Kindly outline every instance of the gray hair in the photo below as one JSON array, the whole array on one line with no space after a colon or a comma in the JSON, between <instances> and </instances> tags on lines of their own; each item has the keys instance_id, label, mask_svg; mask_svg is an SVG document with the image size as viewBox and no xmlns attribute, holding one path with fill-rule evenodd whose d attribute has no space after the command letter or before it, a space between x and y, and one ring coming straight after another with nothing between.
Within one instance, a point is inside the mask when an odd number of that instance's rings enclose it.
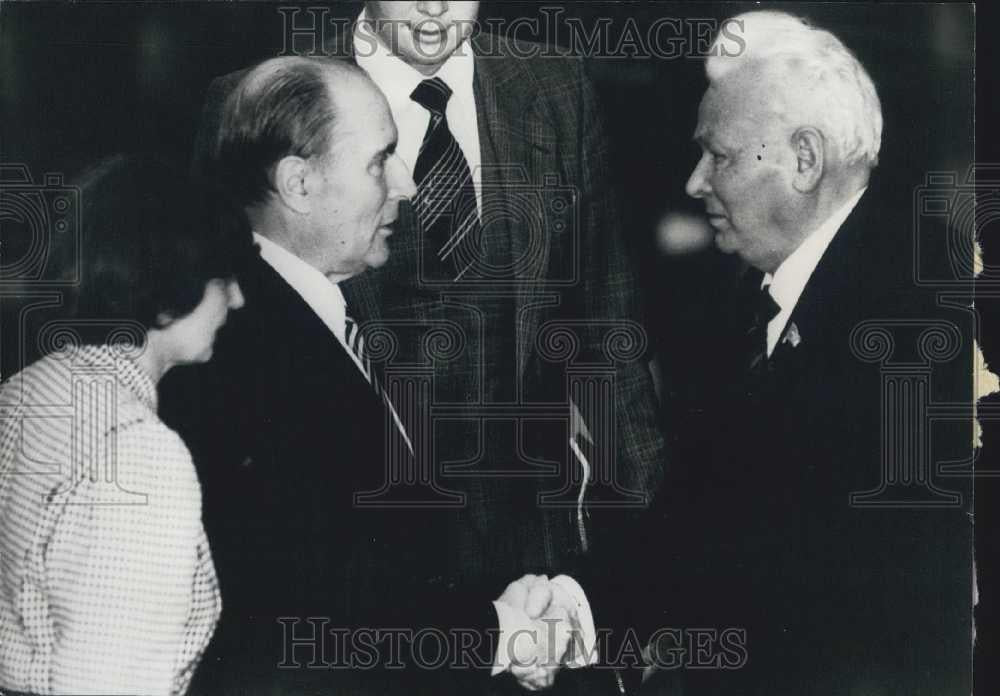
<instances>
[{"instance_id":1,"label":"gray hair","mask_svg":"<svg viewBox=\"0 0 1000 696\"><path fill-rule=\"evenodd\" d=\"M856 57L830 32L811 26L806 20L778 11L752 11L727 19L713 44L706 63L706 74L711 84L735 71L750 66L759 67L785 84L792 83L796 92L793 110L795 118L804 118L821 130L825 138L834 145L843 161L848 164L863 162L869 167L876 166L881 143L882 121L881 105L873 81ZM733 51L734 46L741 43L742 51Z\"/></svg>"}]
</instances>

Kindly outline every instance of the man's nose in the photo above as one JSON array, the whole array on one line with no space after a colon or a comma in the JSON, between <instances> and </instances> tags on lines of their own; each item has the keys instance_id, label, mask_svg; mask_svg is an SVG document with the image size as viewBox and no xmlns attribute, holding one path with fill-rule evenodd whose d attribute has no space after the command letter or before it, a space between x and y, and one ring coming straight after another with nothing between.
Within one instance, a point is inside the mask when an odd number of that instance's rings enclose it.
<instances>
[{"instance_id":1,"label":"man's nose","mask_svg":"<svg viewBox=\"0 0 1000 696\"><path fill-rule=\"evenodd\" d=\"M387 175L389 187L389 197L399 199L399 198L412 199L416 193L416 186L408 168L401 158L397 154L393 154L389 159L387 164L388 168Z\"/></svg>"},{"instance_id":2,"label":"man's nose","mask_svg":"<svg viewBox=\"0 0 1000 696\"><path fill-rule=\"evenodd\" d=\"M708 181L708 175L711 164L711 154L706 152L701 157L696 165L687 182L685 188L686 193L693 198L702 198L710 192L710 187Z\"/></svg>"},{"instance_id":3,"label":"man's nose","mask_svg":"<svg viewBox=\"0 0 1000 696\"><path fill-rule=\"evenodd\" d=\"M418 10L423 14L433 17L439 17L447 11L448 7L448 2L428 2L422 1L417 3Z\"/></svg>"},{"instance_id":4,"label":"man's nose","mask_svg":"<svg viewBox=\"0 0 1000 696\"><path fill-rule=\"evenodd\" d=\"M244 306L245 302L245 299L240 286L236 280L232 280L228 285L227 289L228 293L228 308L231 310L237 310Z\"/></svg>"}]
</instances>

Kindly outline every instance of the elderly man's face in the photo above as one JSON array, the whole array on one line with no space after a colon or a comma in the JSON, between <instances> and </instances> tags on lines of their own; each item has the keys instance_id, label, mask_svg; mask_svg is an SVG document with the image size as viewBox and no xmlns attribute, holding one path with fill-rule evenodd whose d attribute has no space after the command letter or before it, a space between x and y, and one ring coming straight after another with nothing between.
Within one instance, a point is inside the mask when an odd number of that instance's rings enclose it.
<instances>
[{"instance_id":1,"label":"elderly man's face","mask_svg":"<svg viewBox=\"0 0 1000 696\"><path fill-rule=\"evenodd\" d=\"M773 272L797 246L807 230L795 230L794 193L791 182L797 161L791 147L789 129L774 116L760 83L737 73L728 75L708 89L701 103L695 137L702 150L702 155L686 185L687 194L704 201L710 224L715 229L717 248L727 253L736 253L749 264L765 272Z\"/></svg>"},{"instance_id":2,"label":"elderly man's face","mask_svg":"<svg viewBox=\"0 0 1000 696\"><path fill-rule=\"evenodd\" d=\"M360 273L369 267L379 267L389 259L387 239L392 233L392 225L397 219L399 201L415 194L414 182L406 166L395 152L397 133L385 99L373 84L366 79L339 86L339 100L350 108L340 108L330 153L315 160L313 176L317 179L316 194L317 202L310 215L313 250L311 256L320 270L339 279Z\"/></svg>"},{"instance_id":3,"label":"elderly man's face","mask_svg":"<svg viewBox=\"0 0 1000 696\"><path fill-rule=\"evenodd\" d=\"M476 1L444 2L370 1L366 5L369 17L376 21L375 28L381 39L392 52L424 75L433 75L471 32L473 22L477 16L480 2Z\"/></svg>"}]
</instances>

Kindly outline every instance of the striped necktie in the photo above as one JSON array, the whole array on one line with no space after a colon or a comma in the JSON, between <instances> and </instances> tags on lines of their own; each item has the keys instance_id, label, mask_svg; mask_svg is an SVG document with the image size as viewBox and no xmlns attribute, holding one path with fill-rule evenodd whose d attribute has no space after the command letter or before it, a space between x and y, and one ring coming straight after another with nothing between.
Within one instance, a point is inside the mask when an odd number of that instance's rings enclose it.
<instances>
[{"instance_id":1,"label":"striped necktie","mask_svg":"<svg viewBox=\"0 0 1000 696\"><path fill-rule=\"evenodd\" d=\"M458 280L476 261L478 254L476 249L481 229L472 174L467 161L458 143L449 129L445 111L453 91L439 77L420 82L411 95L411 99L429 111L431 116L414 169L414 179L418 190L412 202L423 238L425 253L422 277L434 280Z\"/></svg>"},{"instance_id":2,"label":"striped necktie","mask_svg":"<svg viewBox=\"0 0 1000 696\"><path fill-rule=\"evenodd\" d=\"M372 363L365 349L365 340L363 332L355 320L348 315L345 315L345 343L356 357L364 375L379 396L385 396L377 372L373 370Z\"/></svg>"},{"instance_id":3,"label":"striped necktie","mask_svg":"<svg viewBox=\"0 0 1000 696\"><path fill-rule=\"evenodd\" d=\"M402 437L411 454L414 452L412 443L388 391L383 388L378 373L374 369L365 349L365 341L363 332L355 320L346 314L345 306L345 342L350 351L356 356L363 373L379 398L383 400L391 415L396 428Z\"/></svg>"}]
</instances>

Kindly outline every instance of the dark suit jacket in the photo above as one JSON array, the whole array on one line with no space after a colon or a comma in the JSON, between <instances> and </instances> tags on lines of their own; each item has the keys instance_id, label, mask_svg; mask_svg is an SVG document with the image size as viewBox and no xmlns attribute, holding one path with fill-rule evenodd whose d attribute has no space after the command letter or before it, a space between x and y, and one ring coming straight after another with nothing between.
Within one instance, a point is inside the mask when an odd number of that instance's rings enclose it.
<instances>
[{"instance_id":1,"label":"dark suit jacket","mask_svg":"<svg viewBox=\"0 0 1000 696\"><path fill-rule=\"evenodd\" d=\"M888 192L872 185L829 246L790 316L802 341L779 343L761 380L740 373L739 334L748 323L738 297L715 320L735 330L728 341L704 348L730 357L715 365L715 375L691 375L692 383L678 391L689 404L677 467L670 474L654 512L644 526L637 550L657 571L632 616L636 626L665 627L745 630L745 650L722 650L717 640L700 661L689 651L686 666L663 672L651 685L654 692L680 680L687 694L960 694L969 692L971 545L967 485L929 472L933 463L969 456L969 427L938 424L931 440L927 416L930 401L961 402L968 397L971 325L966 314L937 305L934 296L913 284L910 204L892 205ZM880 487L887 461L921 485ZM936 326L938 347L920 333ZM887 505L907 495L922 505ZM662 645L668 651L677 643L669 636ZM759 288L759 272L746 285ZM851 495L877 491L859 499Z\"/></svg>"},{"instance_id":2,"label":"dark suit jacket","mask_svg":"<svg viewBox=\"0 0 1000 696\"><path fill-rule=\"evenodd\" d=\"M178 430L192 450L203 487L203 516L219 576L224 608L218 629L192 688L194 693L313 693L318 687L364 693L439 691L449 679L486 678L470 669L447 676L418 668L404 672L375 669L386 662L413 663L406 655L362 645L345 653L332 632L347 629L485 629L497 623L491 603L498 590L466 587L457 594L442 555L446 521L440 511L360 507L354 494L379 490L388 478L388 451L404 453L382 402L335 337L294 290L266 263L260 260L239 279L247 302L220 331L211 363L177 370L162 384L161 410L165 420ZM345 670L345 658L371 668ZM304 647L290 649L291 636L304 640ZM483 648L482 655L492 660L491 649ZM326 634L310 641L313 630Z\"/></svg>"}]
</instances>

